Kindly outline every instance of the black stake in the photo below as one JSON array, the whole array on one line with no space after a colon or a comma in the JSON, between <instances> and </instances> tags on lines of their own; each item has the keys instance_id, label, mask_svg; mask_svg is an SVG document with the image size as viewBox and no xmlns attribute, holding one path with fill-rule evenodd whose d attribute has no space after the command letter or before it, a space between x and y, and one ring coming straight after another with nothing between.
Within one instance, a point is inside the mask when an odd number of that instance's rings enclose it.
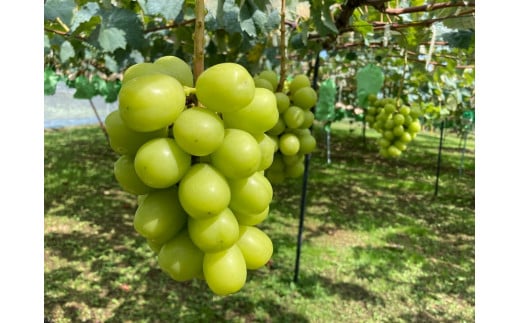
<instances>
[{"instance_id":1,"label":"black stake","mask_svg":"<svg viewBox=\"0 0 520 323\"><path fill-rule=\"evenodd\" d=\"M298 283L300 257L304 224L304 220L306 204L307 186L309 169L309 165L311 154L306 154L304 162L304 172L303 176L301 197L300 204L299 226L298 231L297 246L296 259L295 264L294 277L293 282ZM320 62L319 57L320 51L318 51L315 59L313 81L313 88L317 90L319 63ZM311 111L314 113L314 106ZM312 133L312 125L310 129Z\"/></svg>"},{"instance_id":2,"label":"black stake","mask_svg":"<svg viewBox=\"0 0 520 323\"><path fill-rule=\"evenodd\" d=\"M444 120L441 122L440 129L440 137L438 155L437 165L436 176L436 181L435 185L434 198L437 197L439 182L440 172L441 160L442 146L443 142L444 130L445 121Z\"/></svg>"}]
</instances>

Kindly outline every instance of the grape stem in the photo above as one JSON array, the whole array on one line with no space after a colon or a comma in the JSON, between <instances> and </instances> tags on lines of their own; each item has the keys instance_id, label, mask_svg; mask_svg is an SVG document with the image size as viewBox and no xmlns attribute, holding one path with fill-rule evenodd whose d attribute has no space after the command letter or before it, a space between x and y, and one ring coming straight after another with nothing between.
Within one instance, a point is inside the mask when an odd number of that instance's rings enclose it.
<instances>
[{"instance_id":1,"label":"grape stem","mask_svg":"<svg viewBox=\"0 0 520 323\"><path fill-rule=\"evenodd\" d=\"M194 76L194 80L196 81L199 75L203 72L204 68L204 30L205 26L204 23L205 15L205 11L204 0L195 0L195 13L196 17L195 20L194 43L194 58L193 62Z\"/></svg>"},{"instance_id":2,"label":"grape stem","mask_svg":"<svg viewBox=\"0 0 520 323\"><path fill-rule=\"evenodd\" d=\"M183 89L184 87L184 92L186 97L187 97L191 95L196 93L196 88L192 87L184 86Z\"/></svg>"},{"instance_id":3,"label":"grape stem","mask_svg":"<svg viewBox=\"0 0 520 323\"><path fill-rule=\"evenodd\" d=\"M280 37L280 77L278 85L276 90L280 92L284 89L283 88L286 76L286 46L285 42L286 40L285 33L286 35L285 28L285 0L281 0L281 11L280 16L281 14Z\"/></svg>"}]
</instances>

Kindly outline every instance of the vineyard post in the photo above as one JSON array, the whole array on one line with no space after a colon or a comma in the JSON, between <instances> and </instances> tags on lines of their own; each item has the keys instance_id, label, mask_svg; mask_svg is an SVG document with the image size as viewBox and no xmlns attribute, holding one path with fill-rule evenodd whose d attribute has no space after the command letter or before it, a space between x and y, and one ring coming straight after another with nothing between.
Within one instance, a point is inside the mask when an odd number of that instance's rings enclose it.
<instances>
[{"instance_id":1,"label":"vineyard post","mask_svg":"<svg viewBox=\"0 0 520 323\"><path fill-rule=\"evenodd\" d=\"M302 187L300 203L299 225L298 229L297 244L296 258L295 262L294 277L293 279L294 283L297 283L299 278L299 270L302 240L304 224L305 210L306 206L307 188L308 178L309 172L309 168L311 153L305 155L304 166L304 171L302 183ZM313 75L313 87L317 92L318 82L318 75L320 60L320 51L317 51L317 54L315 60ZM309 127L312 133L313 127ZM314 106L312 110L314 114Z\"/></svg>"},{"instance_id":2,"label":"vineyard post","mask_svg":"<svg viewBox=\"0 0 520 323\"><path fill-rule=\"evenodd\" d=\"M434 194L434 198L436 198L437 197L439 184L440 170L441 163L442 147L444 134L445 120L443 119L440 126L440 136L438 152L437 166L436 173L436 178Z\"/></svg>"}]
</instances>

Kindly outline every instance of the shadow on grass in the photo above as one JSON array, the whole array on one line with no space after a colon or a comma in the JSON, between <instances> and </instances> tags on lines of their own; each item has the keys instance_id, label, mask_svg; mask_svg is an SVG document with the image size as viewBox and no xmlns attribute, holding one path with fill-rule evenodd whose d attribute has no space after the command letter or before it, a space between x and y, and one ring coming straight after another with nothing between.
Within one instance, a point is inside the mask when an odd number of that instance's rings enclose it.
<instances>
[{"instance_id":1,"label":"shadow on grass","mask_svg":"<svg viewBox=\"0 0 520 323\"><path fill-rule=\"evenodd\" d=\"M248 321L287 322L310 322L306 316L294 310L294 304L282 304L279 299L292 296L315 301L326 295L338 295L342 300L360 302L370 306L387 306L386 296L354 282L336 281L324 274L302 270L298 285L291 287L296 239L294 231L270 232L275 246L272 265L250 274L250 281L261 280L265 295L246 296L242 293L221 298L213 296L204 282L196 281L181 283L173 281L159 269L152 252L134 230L132 221L136 198L121 192L113 176L112 166L117 157L110 151L100 130L94 127L67 132L46 133L45 158L45 215L73 219L90 227L85 232L66 228L55 228L44 235L45 249L58 260L46 259L51 265L45 273L45 314L50 318L54 307L60 307L66 312L62 315L74 322L82 321L119 322L123 321L182 322L231 321L239 317ZM470 303L475 303L471 288L474 284L474 179L470 159L463 175L459 176L457 158L447 159L441 170L441 187L437 199L432 199L436 160L433 139L424 143L430 148L410 147L406 159L386 160L377 156L377 148L370 142L365 150L361 139L335 133L333 139L333 163L327 166L322 142L311 160L306 216L315 220L313 225L305 228L305 243L340 230L353 230L376 233L384 229L391 230L382 237L386 246L344 246L352 251L356 266L353 272L357 277L368 280L385 280L396 286L402 283L395 277L407 269L407 263L416 265L429 274L410 282L411 297L420 303L426 296L438 293L456 295ZM261 226L267 227L297 227L302 181L295 180L276 186L272 209L277 215ZM434 322L442 315L410 308L410 313L401 313L400 318L406 321Z\"/></svg>"}]
</instances>

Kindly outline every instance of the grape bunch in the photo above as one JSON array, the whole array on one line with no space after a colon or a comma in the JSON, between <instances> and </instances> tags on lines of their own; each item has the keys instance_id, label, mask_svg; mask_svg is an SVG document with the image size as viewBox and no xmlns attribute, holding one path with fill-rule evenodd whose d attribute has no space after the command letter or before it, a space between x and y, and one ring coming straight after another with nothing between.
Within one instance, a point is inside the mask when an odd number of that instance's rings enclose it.
<instances>
[{"instance_id":1,"label":"grape bunch","mask_svg":"<svg viewBox=\"0 0 520 323\"><path fill-rule=\"evenodd\" d=\"M317 93L311 86L309 78L303 74L297 74L288 85L288 92L280 91L274 92L276 99L279 116L278 120L274 126L266 132L276 141L277 145L271 165L266 169L265 174L271 183L281 183L287 178L297 178L303 175L304 169L304 156L312 152L316 147L316 141L310 130L314 120L314 115L311 109L317 102ZM277 82L276 74L272 71L264 71L254 78L257 86L264 86L269 89L269 83ZM277 88L274 85L270 88Z\"/></svg>"},{"instance_id":2,"label":"grape bunch","mask_svg":"<svg viewBox=\"0 0 520 323\"><path fill-rule=\"evenodd\" d=\"M114 176L123 190L137 197L137 207L134 217L134 228L147 242L156 255L159 267L175 281L204 280L212 292L218 295L225 295L237 292L245 285L248 270L259 269L269 261L273 252L272 240L257 225L266 219L273 194L271 183L264 175L264 170L271 166L277 142L266 132L275 126L279 118L276 96L271 90L256 86L253 76L241 65L233 63L223 63L211 66L200 75L194 84L191 67L179 57L165 56L153 62L137 63L124 71L118 109L109 114L105 121L111 147L119 156L114 165ZM188 102L193 94L198 104Z\"/></svg>"},{"instance_id":3,"label":"grape bunch","mask_svg":"<svg viewBox=\"0 0 520 323\"><path fill-rule=\"evenodd\" d=\"M374 129L382 135L377 141L379 148L379 154L385 158L392 157L394 158L400 156L403 151L407 149L407 145L413 140L421 129L421 124L419 120L421 113L418 109L412 109L407 106L398 106L395 98L385 98L379 99L374 95L369 95L368 99L369 103L367 110L366 121L370 127Z\"/></svg>"}]
</instances>

